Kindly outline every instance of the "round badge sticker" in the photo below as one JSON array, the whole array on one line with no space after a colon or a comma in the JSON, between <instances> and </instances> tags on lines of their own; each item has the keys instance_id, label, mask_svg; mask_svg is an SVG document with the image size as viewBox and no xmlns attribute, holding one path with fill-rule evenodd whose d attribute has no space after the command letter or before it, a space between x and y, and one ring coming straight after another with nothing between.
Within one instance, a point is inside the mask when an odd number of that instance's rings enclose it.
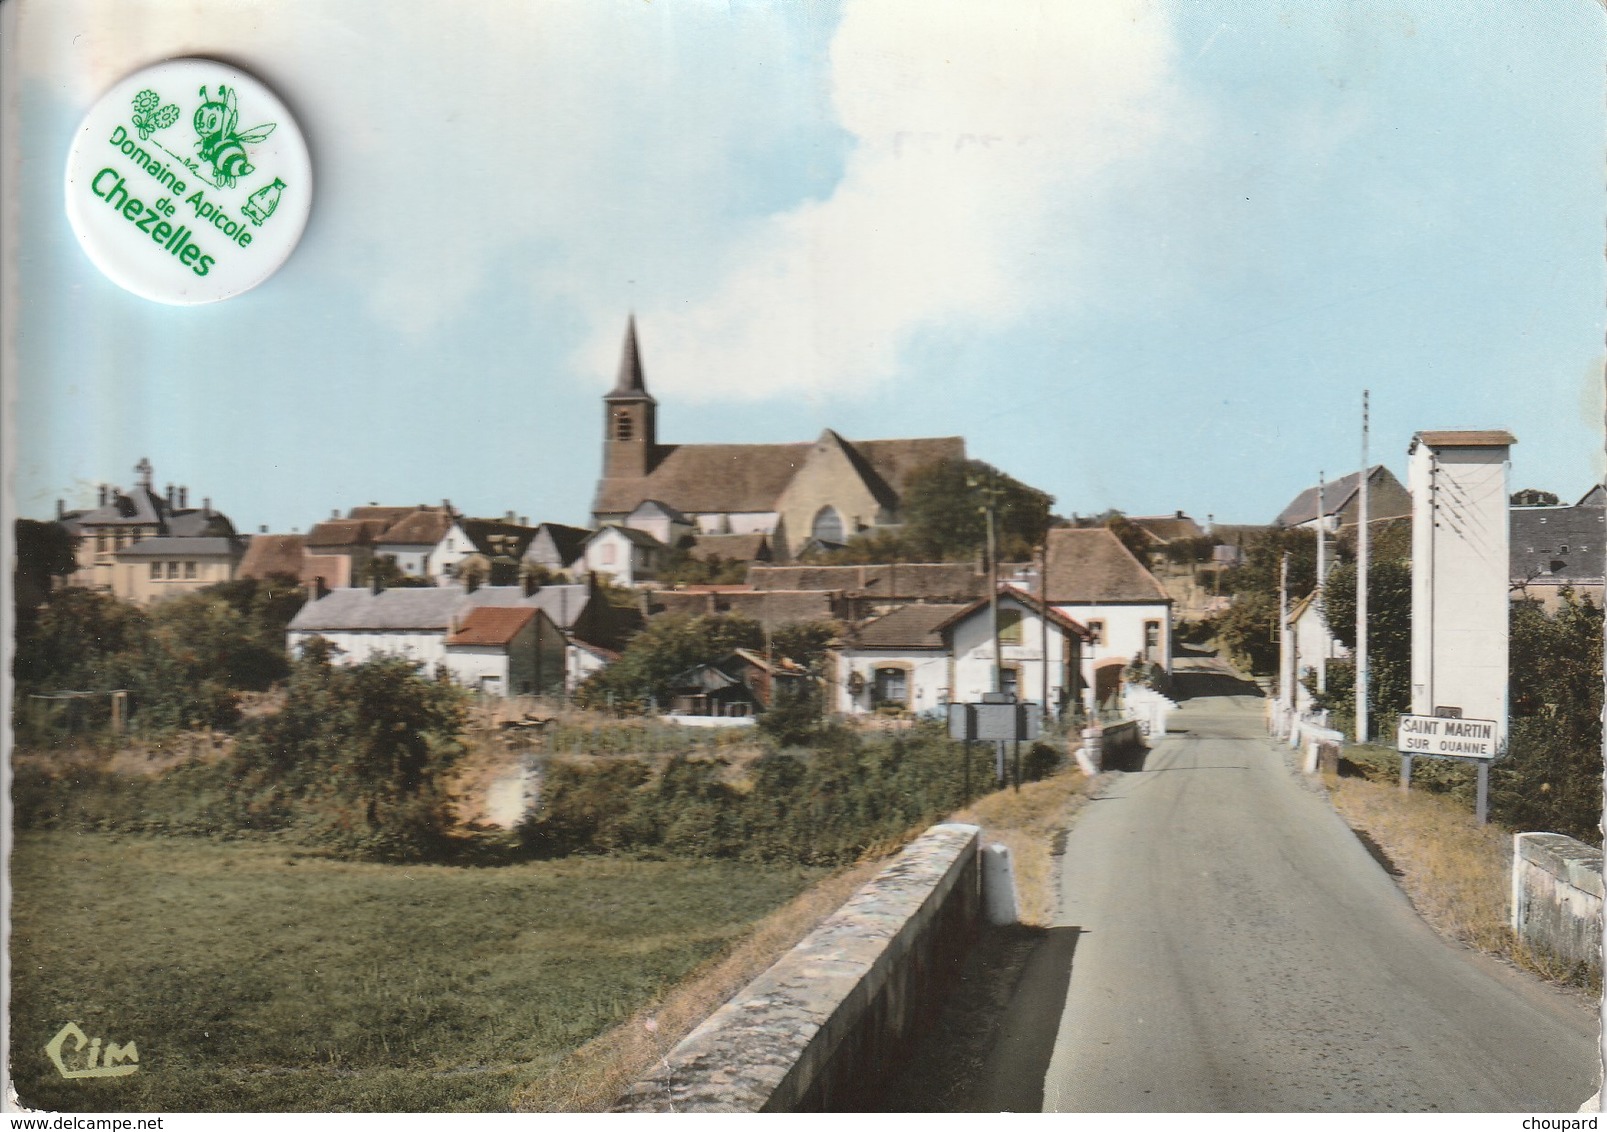
<instances>
[{"instance_id":1,"label":"round badge sticker","mask_svg":"<svg viewBox=\"0 0 1607 1132\"><path fill-rule=\"evenodd\" d=\"M179 59L153 66L124 79L101 98L79 127L69 154L66 179L66 214L86 254L114 283L147 299L179 306L230 299L261 283L286 261L305 228L311 201L311 168L303 137L284 105L263 84L235 68L205 59Z\"/></svg>"}]
</instances>

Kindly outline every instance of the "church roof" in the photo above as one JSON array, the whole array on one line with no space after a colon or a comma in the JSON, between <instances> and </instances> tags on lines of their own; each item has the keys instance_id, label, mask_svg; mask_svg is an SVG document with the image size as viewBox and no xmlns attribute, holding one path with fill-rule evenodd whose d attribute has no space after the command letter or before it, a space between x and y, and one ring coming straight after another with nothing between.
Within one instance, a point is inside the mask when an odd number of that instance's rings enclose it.
<instances>
[{"instance_id":1,"label":"church roof","mask_svg":"<svg viewBox=\"0 0 1607 1132\"><path fill-rule=\"evenodd\" d=\"M1321 494L1322 513L1324 517L1339 514L1359 491L1360 473L1351 473L1337 479L1305 489L1290 502L1275 520L1275 525L1290 527L1314 521L1319 517L1319 489ZM1369 468L1369 484L1375 488L1390 485L1404 492L1395 476L1382 464Z\"/></svg>"}]
</instances>

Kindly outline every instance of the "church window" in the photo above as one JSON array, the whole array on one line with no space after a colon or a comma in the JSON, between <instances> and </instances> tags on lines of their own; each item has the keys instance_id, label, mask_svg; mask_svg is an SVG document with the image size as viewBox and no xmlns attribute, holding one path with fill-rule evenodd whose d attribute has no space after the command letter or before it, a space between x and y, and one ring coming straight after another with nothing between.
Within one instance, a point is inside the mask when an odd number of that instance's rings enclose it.
<instances>
[{"instance_id":1,"label":"church window","mask_svg":"<svg viewBox=\"0 0 1607 1132\"><path fill-rule=\"evenodd\" d=\"M829 505L818 511L813 521L811 535L817 542L841 545L844 541L844 525L840 513L833 507Z\"/></svg>"},{"instance_id":2,"label":"church window","mask_svg":"<svg viewBox=\"0 0 1607 1132\"><path fill-rule=\"evenodd\" d=\"M629 441L634 439L634 422L629 412L625 410L617 410L614 415L615 433L615 441Z\"/></svg>"}]
</instances>

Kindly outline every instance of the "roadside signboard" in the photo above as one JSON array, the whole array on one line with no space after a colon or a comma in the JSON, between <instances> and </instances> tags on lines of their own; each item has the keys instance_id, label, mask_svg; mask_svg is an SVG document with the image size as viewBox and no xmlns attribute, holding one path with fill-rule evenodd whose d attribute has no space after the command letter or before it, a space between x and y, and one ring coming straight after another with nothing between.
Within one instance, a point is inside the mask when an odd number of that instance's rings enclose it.
<instances>
[{"instance_id":1,"label":"roadside signboard","mask_svg":"<svg viewBox=\"0 0 1607 1132\"><path fill-rule=\"evenodd\" d=\"M1401 715L1399 719L1397 750L1404 755L1419 755L1492 760L1497 754L1497 724L1493 720L1446 718L1417 715Z\"/></svg>"},{"instance_id":2,"label":"roadside signboard","mask_svg":"<svg viewBox=\"0 0 1607 1132\"><path fill-rule=\"evenodd\" d=\"M1036 703L951 703L948 709L949 733L952 738L963 740L1000 741L1035 740L1041 736L1041 716Z\"/></svg>"}]
</instances>

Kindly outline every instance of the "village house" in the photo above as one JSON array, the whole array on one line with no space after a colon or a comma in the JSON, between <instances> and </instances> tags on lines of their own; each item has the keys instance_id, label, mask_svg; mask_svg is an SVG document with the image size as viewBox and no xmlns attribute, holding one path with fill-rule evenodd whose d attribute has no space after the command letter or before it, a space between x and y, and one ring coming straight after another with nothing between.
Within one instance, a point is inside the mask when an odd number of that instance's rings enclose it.
<instances>
[{"instance_id":1,"label":"village house","mask_svg":"<svg viewBox=\"0 0 1607 1132\"><path fill-rule=\"evenodd\" d=\"M143 539L114 553L113 593L125 600L145 604L233 580L244 552L237 539L226 537L180 537L158 536Z\"/></svg>"},{"instance_id":2,"label":"village house","mask_svg":"<svg viewBox=\"0 0 1607 1132\"><path fill-rule=\"evenodd\" d=\"M1294 677L1293 702L1296 711L1304 716L1314 709L1313 694L1307 684L1321 681L1330 661L1350 659L1350 651L1335 638L1327 622L1320 598L1322 591L1314 591L1293 604L1288 611L1289 645L1293 652L1288 666Z\"/></svg>"},{"instance_id":3,"label":"village house","mask_svg":"<svg viewBox=\"0 0 1607 1132\"><path fill-rule=\"evenodd\" d=\"M107 591L124 600L145 602L190 591L234 578L243 550L231 521L205 498L198 509L188 506L188 487L169 484L162 495L154 491L154 467L144 458L135 467L137 482L130 492L107 484L99 485L98 505L91 509L70 511L58 500L56 522L75 542L77 568L65 581L66 585ZM159 539L167 540L156 550L119 558L139 543Z\"/></svg>"},{"instance_id":4,"label":"village house","mask_svg":"<svg viewBox=\"0 0 1607 1132\"><path fill-rule=\"evenodd\" d=\"M609 523L597 531L586 541L580 562L585 573L608 578L619 586L634 587L657 581L668 548L648 532Z\"/></svg>"},{"instance_id":5,"label":"village house","mask_svg":"<svg viewBox=\"0 0 1607 1132\"><path fill-rule=\"evenodd\" d=\"M264 531L251 537L237 571L237 577L265 580L275 577L291 577L303 584L321 581L326 588L340 588L352 585L350 556L340 554L310 554L305 547L306 536L299 534L268 534Z\"/></svg>"},{"instance_id":6,"label":"village house","mask_svg":"<svg viewBox=\"0 0 1607 1132\"><path fill-rule=\"evenodd\" d=\"M834 665L831 710L851 715L887 710L926 715L940 714L950 702L974 702L994 689L994 634L990 601L985 597L966 603L933 603L905 605L857 626L831 653ZM1007 586L998 594L999 689L1023 701L1044 702L1045 692L1051 711L1058 714L1077 702L1082 686L1083 653L1090 636L1085 626L1024 592Z\"/></svg>"},{"instance_id":7,"label":"village house","mask_svg":"<svg viewBox=\"0 0 1607 1132\"><path fill-rule=\"evenodd\" d=\"M585 542L594 532L589 529L550 523L543 523L538 525L523 554L524 561L534 566L542 567L552 574L577 572L576 565L583 556Z\"/></svg>"},{"instance_id":8,"label":"village house","mask_svg":"<svg viewBox=\"0 0 1607 1132\"><path fill-rule=\"evenodd\" d=\"M566 670L566 644L563 634L542 609L527 605L505 607L484 605L472 608L456 620L445 641L445 667L456 682L489 695L549 695L563 690Z\"/></svg>"},{"instance_id":9,"label":"village house","mask_svg":"<svg viewBox=\"0 0 1607 1132\"><path fill-rule=\"evenodd\" d=\"M669 711L672 717L704 717L747 718L769 709L780 700L799 695L813 678L804 668L787 658L769 659L751 650L738 648L716 663L697 665L673 678L671 684L673 698Z\"/></svg>"},{"instance_id":10,"label":"village house","mask_svg":"<svg viewBox=\"0 0 1607 1132\"><path fill-rule=\"evenodd\" d=\"M657 433L657 402L646 389L633 318L628 324L617 384L604 398L604 463L592 509L595 525L624 524L648 500L680 515L700 534L765 534L777 560L793 559L807 548L841 546L858 533L902 521L900 506L911 473L942 459L964 459L964 441L958 437L894 440L850 441L827 429L814 443L661 445Z\"/></svg>"},{"instance_id":11,"label":"village house","mask_svg":"<svg viewBox=\"0 0 1607 1132\"><path fill-rule=\"evenodd\" d=\"M1279 514L1273 525L1285 528L1317 529L1320 520L1324 530L1331 533L1355 527L1360 506L1360 474L1352 473L1338 479L1310 487L1299 493ZM1368 519L1373 524L1384 520L1409 518L1412 512L1411 494L1384 465L1375 465L1368 470Z\"/></svg>"},{"instance_id":12,"label":"village house","mask_svg":"<svg viewBox=\"0 0 1607 1132\"><path fill-rule=\"evenodd\" d=\"M1157 668L1169 676L1172 668L1172 600L1151 572L1106 528L1053 528L1047 533L1045 597L1052 607L1088 629L1089 643L1082 656L1084 685L1097 689L1100 703L1114 690L1122 668L1135 662Z\"/></svg>"},{"instance_id":13,"label":"village house","mask_svg":"<svg viewBox=\"0 0 1607 1132\"><path fill-rule=\"evenodd\" d=\"M1549 609L1557 608L1563 588L1602 605L1604 548L1607 543L1607 492L1598 484L1571 506L1513 506L1510 511L1510 580L1513 599L1536 599Z\"/></svg>"},{"instance_id":14,"label":"village house","mask_svg":"<svg viewBox=\"0 0 1607 1132\"><path fill-rule=\"evenodd\" d=\"M496 686L516 694L522 685L551 689L561 680L565 691L618 654L613 652L635 622L612 607L587 585L462 587L454 586L325 589L310 585L309 599L287 626L287 646L294 657L316 638L334 645L338 662L356 664L375 656L401 656L421 664L427 673L442 665L450 672L474 676L473 686L492 690L480 677L502 675ZM532 609L543 615L533 623L507 615L483 615L470 626L468 616L480 609ZM521 649L535 650L529 658Z\"/></svg>"}]
</instances>

